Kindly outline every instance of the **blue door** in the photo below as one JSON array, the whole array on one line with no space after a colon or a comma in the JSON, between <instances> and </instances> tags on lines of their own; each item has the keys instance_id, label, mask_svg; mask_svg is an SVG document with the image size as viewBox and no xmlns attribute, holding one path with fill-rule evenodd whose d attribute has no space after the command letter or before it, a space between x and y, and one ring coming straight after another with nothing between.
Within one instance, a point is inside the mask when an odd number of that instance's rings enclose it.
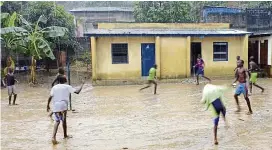
<instances>
[{"instance_id":1,"label":"blue door","mask_svg":"<svg viewBox=\"0 0 272 150\"><path fill-rule=\"evenodd\" d=\"M151 67L155 64L155 44L153 43L144 43L146 44L141 44L141 53L142 69L142 76L147 76L149 75L149 71Z\"/></svg>"}]
</instances>

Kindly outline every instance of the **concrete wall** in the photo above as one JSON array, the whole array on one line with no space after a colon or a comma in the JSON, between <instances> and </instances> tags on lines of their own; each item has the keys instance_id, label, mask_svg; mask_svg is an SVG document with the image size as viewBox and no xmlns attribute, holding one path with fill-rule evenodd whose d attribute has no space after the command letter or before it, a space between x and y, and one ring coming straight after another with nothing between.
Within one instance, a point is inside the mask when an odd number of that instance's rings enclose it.
<instances>
[{"instance_id":1,"label":"concrete wall","mask_svg":"<svg viewBox=\"0 0 272 150\"><path fill-rule=\"evenodd\" d=\"M160 45L161 53L161 78L179 78L186 77L186 64L187 58L186 53L187 43L187 38L185 37L161 37Z\"/></svg>"},{"instance_id":2,"label":"concrete wall","mask_svg":"<svg viewBox=\"0 0 272 150\"><path fill-rule=\"evenodd\" d=\"M229 29L229 27L230 27L228 23L197 23L199 24L193 23L99 23L98 26L99 29L124 29L135 28L139 29L146 28L157 28L161 29L165 28L166 29Z\"/></svg>"},{"instance_id":3,"label":"concrete wall","mask_svg":"<svg viewBox=\"0 0 272 150\"><path fill-rule=\"evenodd\" d=\"M192 42L201 42L202 54L203 59L205 62L205 75L209 76L230 75L234 74L234 71L233 71L236 66L236 56L239 55L245 62L245 66L247 67L248 58L247 55L247 51L244 51L244 37L236 36L238 37L214 37L196 38L192 38ZM213 42L228 42L228 61L213 61Z\"/></svg>"},{"instance_id":4,"label":"concrete wall","mask_svg":"<svg viewBox=\"0 0 272 150\"><path fill-rule=\"evenodd\" d=\"M202 50L202 55L205 62L205 74L208 76L220 76L233 75L234 71L233 71L236 66L236 56L239 55L245 62L245 67L248 67L248 36L238 36L234 37L207 37L201 38L191 37L104 37L92 38L92 40L96 39L96 44L91 48L96 49L93 61L95 61L95 71L93 71L93 78L98 79L141 79L141 43L156 43L156 63L159 65L157 73L160 78L181 78L190 76L190 50L191 52L190 46L191 42L201 42ZM111 43L128 43L129 64L112 64L111 47ZM213 42L228 42L228 61L213 61Z\"/></svg>"},{"instance_id":5,"label":"concrete wall","mask_svg":"<svg viewBox=\"0 0 272 150\"><path fill-rule=\"evenodd\" d=\"M155 38L153 37L99 37L96 41L96 66L97 79L141 79L141 43L155 43ZM128 43L128 58L129 63L127 64L112 64L111 47L112 42L113 43Z\"/></svg>"}]
</instances>

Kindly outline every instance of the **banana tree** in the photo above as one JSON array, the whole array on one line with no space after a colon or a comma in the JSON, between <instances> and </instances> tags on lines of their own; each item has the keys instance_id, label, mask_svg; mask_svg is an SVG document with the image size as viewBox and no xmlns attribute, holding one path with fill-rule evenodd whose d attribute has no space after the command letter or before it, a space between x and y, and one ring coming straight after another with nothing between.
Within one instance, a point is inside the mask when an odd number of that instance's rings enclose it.
<instances>
[{"instance_id":1,"label":"banana tree","mask_svg":"<svg viewBox=\"0 0 272 150\"><path fill-rule=\"evenodd\" d=\"M36 71L35 73L36 67L36 59L41 59L47 57L48 57L54 61L55 57L52 51L49 41L47 41L47 38L51 38L60 37L64 36L68 30L67 28L57 26L53 26L42 28L39 25L42 23L46 24L47 20L43 15L41 15L35 24L31 24L21 17L22 23L24 24L24 28L28 31L27 37L24 39L26 44L27 42L25 53L31 56L32 56L31 67L31 83L35 84L36 82Z\"/></svg>"},{"instance_id":2,"label":"banana tree","mask_svg":"<svg viewBox=\"0 0 272 150\"><path fill-rule=\"evenodd\" d=\"M40 26L43 22L44 25L47 21L46 16L45 18L42 14L35 23L30 23L21 16L19 16L22 26L20 27L15 27L3 28L1 32L1 37L3 33L3 35L12 33L13 35L17 35L20 40L16 42L17 46L17 50L27 55L32 57L30 71L31 69L31 76L30 83L35 84L36 82L36 60L48 57L54 61L55 57L52 51L51 44L47 39L50 38L61 37L65 35L68 30L67 28L56 26L45 27L45 28L40 27Z\"/></svg>"},{"instance_id":3,"label":"banana tree","mask_svg":"<svg viewBox=\"0 0 272 150\"><path fill-rule=\"evenodd\" d=\"M7 57L7 66L4 70L4 74L7 74L7 68L12 67L10 68L15 69L15 64L13 60L10 55L10 52L16 50L17 46L17 43L20 39L21 34L19 34L20 29L16 28L15 26L17 22L18 21L16 12L15 12L11 15L8 13L2 13L1 16L1 26L5 28L1 28L1 41L3 42L7 55L9 55L9 57ZM7 33L6 31L11 29L12 27L15 31L16 29L16 34L14 34L10 32Z\"/></svg>"}]
</instances>

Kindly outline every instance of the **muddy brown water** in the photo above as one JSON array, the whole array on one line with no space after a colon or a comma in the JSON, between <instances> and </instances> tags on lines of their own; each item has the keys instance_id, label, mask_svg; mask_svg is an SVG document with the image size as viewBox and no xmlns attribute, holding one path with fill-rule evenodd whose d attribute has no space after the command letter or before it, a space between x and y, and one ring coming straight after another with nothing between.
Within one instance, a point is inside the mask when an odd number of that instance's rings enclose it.
<instances>
[{"instance_id":1,"label":"muddy brown water","mask_svg":"<svg viewBox=\"0 0 272 150\"><path fill-rule=\"evenodd\" d=\"M157 150L163 149L168 150L193 149L258 149L267 150L272 149L272 119L271 115L272 111L272 79L260 79L258 83L266 88L265 93L261 94L259 90L254 88L253 94L250 98L254 113L251 117L246 115L247 107L243 97L240 97L242 112L238 114L234 113L236 106L233 97L233 91L226 93L227 103L227 118L229 122L230 128L224 128L224 120L220 119L218 134L219 146L213 146L213 121L210 111L204 111L204 105L200 104L201 92L204 84L198 86L191 84L184 85L180 84L158 84L158 95L152 95L153 89L148 89L139 93L138 89L143 86L110 86L96 87L91 91L88 84L86 84L81 94L72 96L72 105L76 112L68 111L68 133L74 137L64 141L62 127L61 125L56 139L61 143L54 146L50 142L52 134L54 122L50 120L46 111L46 105L50 89L50 85L40 85L34 88L22 83L17 86L19 106L8 106L7 93L7 89L1 89L1 149L6 150L37 150L59 149L62 150L111 150L126 149L137 150L144 149ZM228 84L232 81L224 81L216 80L215 84Z\"/></svg>"}]
</instances>

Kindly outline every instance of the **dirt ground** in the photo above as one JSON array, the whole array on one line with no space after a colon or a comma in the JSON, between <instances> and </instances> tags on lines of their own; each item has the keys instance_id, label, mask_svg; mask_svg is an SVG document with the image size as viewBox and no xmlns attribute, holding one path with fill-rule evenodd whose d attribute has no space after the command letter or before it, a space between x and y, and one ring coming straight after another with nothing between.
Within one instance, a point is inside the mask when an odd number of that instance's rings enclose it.
<instances>
[{"instance_id":1,"label":"dirt ground","mask_svg":"<svg viewBox=\"0 0 272 150\"><path fill-rule=\"evenodd\" d=\"M51 140L54 122L50 120L46 111L46 105L50 89L50 84L43 84L36 87L30 87L23 83L17 84L18 98L18 106L8 106L7 89L1 89L1 149L6 150L33 150L49 150L47 149L71 150L77 149L84 150L115 150L127 148L133 150L147 149L152 150L190 149L194 150L213 149L258 149L267 150L272 149L272 119L271 115L272 111L272 79L260 79L259 84L265 87L266 91L262 94L258 89L254 88L253 94L250 98L254 114L250 116L246 115L247 107L243 97L240 97L240 101L242 110L239 114L234 113L236 106L233 97L234 90L226 93L227 103L227 118L231 128L225 128L224 121L220 119L218 134L219 146L213 145L213 119L209 111L204 111L205 107L200 102L202 89L204 84L197 86L193 84L158 84L158 95L153 95L153 89L151 88L141 92L137 90L144 85L116 86L107 86L95 87L92 91L90 88L90 83L85 85L81 95L72 95L72 105L76 112L68 111L68 133L74 137L64 141L62 127L61 125L56 139L61 143L53 146ZM216 80L213 84L231 84L229 80L222 81ZM76 87L80 84L72 84Z\"/></svg>"}]
</instances>

